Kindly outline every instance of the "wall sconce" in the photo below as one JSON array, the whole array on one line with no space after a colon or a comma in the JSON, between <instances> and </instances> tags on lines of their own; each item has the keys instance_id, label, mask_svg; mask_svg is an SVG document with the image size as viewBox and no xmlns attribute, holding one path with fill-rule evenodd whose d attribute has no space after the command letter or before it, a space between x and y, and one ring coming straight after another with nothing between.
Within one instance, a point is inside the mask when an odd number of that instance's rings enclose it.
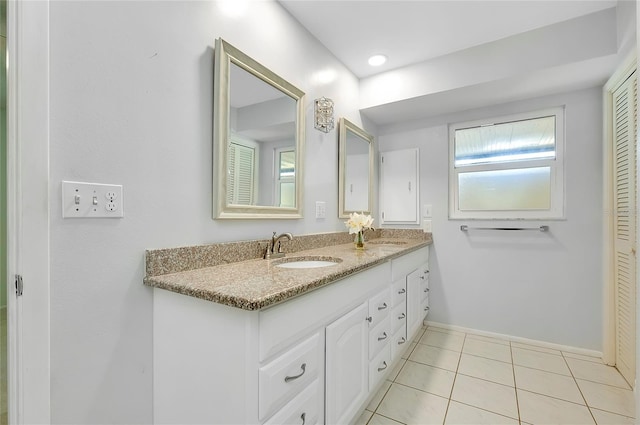
<instances>
[{"instance_id":1,"label":"wall sconce","mask_svg":"<svg viewBox=\"0 0 640 425\"><path fill-rule=\"evenodd\" d=\"M319 130L327 133L334 128L334 119L333 115L334 109L334 102L330 99L324 97L315 100L314 127Z\"/></svg>"}]
</instances>

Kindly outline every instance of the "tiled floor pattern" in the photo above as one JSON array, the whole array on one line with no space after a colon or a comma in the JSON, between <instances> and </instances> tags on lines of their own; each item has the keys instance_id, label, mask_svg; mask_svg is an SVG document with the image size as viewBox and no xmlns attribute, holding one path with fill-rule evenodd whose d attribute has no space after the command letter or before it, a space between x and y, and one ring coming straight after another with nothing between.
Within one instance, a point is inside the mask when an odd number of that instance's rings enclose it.
<instances>
[{"instance_id":1,"label":"tiled floor pattern","mask_svg":"<svg viewBox=\"0 0 640 425\"><path fill-rule=\"evenodd\" d=\"M401 361L359 419L358 424L525 424L539 425L556 424L634 424L634 398L631 389L615 368L604 365L600 359L541 347L439 328L430 327L422 329Z\"/></svg>"}]
</instances>

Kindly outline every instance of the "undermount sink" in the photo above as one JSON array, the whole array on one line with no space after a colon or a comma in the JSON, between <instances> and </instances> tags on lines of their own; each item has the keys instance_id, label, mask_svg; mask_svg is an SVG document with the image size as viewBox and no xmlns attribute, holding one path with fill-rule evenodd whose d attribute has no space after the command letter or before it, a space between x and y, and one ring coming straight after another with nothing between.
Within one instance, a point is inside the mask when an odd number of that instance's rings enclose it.
<instances>
[{"instance_id":1,"label":"undermount sink","mask_svg":"<svg viewBox=\"0 0 640 425\"><path fill-rule=\"evenodd\" d=\"M300 269L317 268L334 266L343 261L339 258L329 257L319 257L294 257L284 258L278 261L275 265L277 267L295 269Z\"/></svg>"},{"instance_id":2,"label":"undermount sink","mask_svg":"<svg viewBox=\"0 0 640 425\"><path fill-rule=\"evenodd\" d=\"M372 244L385 245L404 245L408 243L405 241L401 241L381 240L371 240L366 243Z\"/></svg>"}]
</instances>

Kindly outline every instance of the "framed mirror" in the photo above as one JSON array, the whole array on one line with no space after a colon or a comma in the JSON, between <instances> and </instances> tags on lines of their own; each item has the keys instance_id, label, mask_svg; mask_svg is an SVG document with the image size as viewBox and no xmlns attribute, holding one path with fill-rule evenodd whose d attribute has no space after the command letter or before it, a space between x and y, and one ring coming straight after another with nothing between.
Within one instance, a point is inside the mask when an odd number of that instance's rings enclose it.
<instances>
[{"instance_id":1,"label":"framed mirror","mask_svg":"<svg viewBox=\"0 0 640 425\"><path fill-rule=\"evenodd\" d=\"M302 183L304 148L304 92L282 78L225 41L219 38L215 44L213 164L213 202L215 219L241 219L302 218Z\"/></svg>"},{"instance_id":2,"label":"framed mirror","mask_svg":"<svg viewBox=\"0 0 640 425\"><path fill-rule=\"evenodd\" d=\"M356 125L342 117L339 122L339 218L348 218L349 214L354 212L371 214L373 201L374 155L374 144L373 137Z\"/></svg>"}]
</instances>

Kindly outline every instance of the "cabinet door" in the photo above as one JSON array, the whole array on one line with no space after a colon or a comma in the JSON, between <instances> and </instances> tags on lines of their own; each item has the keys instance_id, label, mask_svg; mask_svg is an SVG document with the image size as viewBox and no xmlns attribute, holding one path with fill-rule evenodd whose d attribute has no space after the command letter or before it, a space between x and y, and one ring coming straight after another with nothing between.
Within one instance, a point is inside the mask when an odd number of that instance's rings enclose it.
<instances>
[{"instance_id":1,"label":"cabinet door","mask_svg":"<svg viewBox=\"0 0 640 425\"><path fill-rule=\"evenodd\" d=\"M407 275L407 338L411 341L416 331L420 328L424 316L421 307L422 296L423 292L421 287L423 274L421 269L419 269Z\"/></svg>"},{"instance_id":2,"label":"cabinet door","mask_svg":"<svg viewBox=\"0 0 640 425\"><path fill-rule=\"evenodd\" d=\"M366 302L326 327L326 424L340 424L349 423L358 412L368 393L368 324L367 319L368 306Z\"/></svg>"},{"instance_id":3,"label":"cabinet door","mask_svg":"<svg viewBox=\"0 0 640 425\"><path fill-rule=\"evenodd\" d=\"M419 223L418 202L418 149L408 149L381 153L381 162L380 166L381 172L381 207L382 223Z\"/></svg>"}]
</instances>

